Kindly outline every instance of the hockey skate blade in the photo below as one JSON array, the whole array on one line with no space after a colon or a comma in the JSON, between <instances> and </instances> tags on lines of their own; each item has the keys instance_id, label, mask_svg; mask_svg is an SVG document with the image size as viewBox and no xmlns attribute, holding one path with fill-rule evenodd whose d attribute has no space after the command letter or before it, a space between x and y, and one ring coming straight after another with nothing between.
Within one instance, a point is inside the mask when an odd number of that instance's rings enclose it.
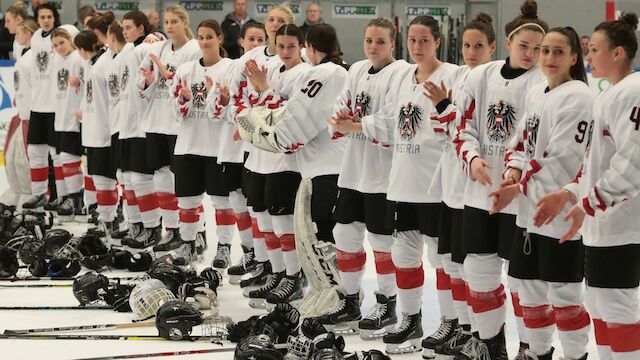
<instances>
[{"instance_id":1,"label":"hockey skate blade","mask_svg":"<svg viewBox=\"0 0 640 360\"><path fill-rule=\"evenodd\" d=\"M381 338L388 333L388 331L394 327L394 324L386 326L380 329L373 330L365 329L359 329L360 334L360 338L365 341L367 341L376 340Z\"/></svg>"},{"instance_id":2,"label":"hockey skate blade","mask_svg":"<svg viewBox=\"0 0 640 360\"><path fill-rule=\"evenodd\" d=\"M358 335L360 331L358 324L359 320L347 322L336 325L324 325L328 330L333 332L337 335L349 336L354 335Z\"/></svg>"},{"instance_id":3,"label":"hockey skate blade","mask_svg":"<svg viewBox=\"0 0 640 360\"><path fill-rule=\"evenodd\" d=\"M65 223L69 223L74 222L75 216L76 215L58 215L58 221L60 224Z\"/></svg>"},{"instance_id":4,"label":"hockey skate blade","mask_svg":"<svg viewBox=\"0 0 640 360\"><path fill-rule=\"evenodd\" d=\"M435 360L453 360L455 356L451 355L439 354L435 354Z\"/></svg>"},{"instance_id":5,"label":"hockey skate blade","mask_svg":"<svg viewBox=\"0 0 640 360\"><path fill-rule=\"evenodd\" d=\"M249 305L251 308L258 309L265 309L267 304L265 299L263 298L253 298L249 300Z\"/></svg>"},{"instance_id":6,"label":"hockey skate blade","mask_svg":"<svg viewBox=\"0 0 640 360\"><path fill-rule=\"evenodd\" d=\"M239 285L241 281L243 276L241 275L229 275L229 283L233 285Z\"/></svg>"},{"instance_id":7,"label":"hockey skate blade","mask_svg":"<svg viewBox=\"0 0 640 360\"><path fill-rule=\"evenodd\" d=\"M298 299L287 302L293 307L297 309L299 309L300 305L301 305L302 299ZM276 308L277 304L278 303L273 303L265 302L265 309L270 312L271 312Z\"/></svg>"},{"instance_id":8,"label":"hockey skate blade","mask_svg":"<svg viewBox=\"0 0 640 360\"><path fill-rule=\"evenodd\" d=\"M387 344L385 352L388 354L406 354L413 353L417 352L421 350L421 338L411 339L399 344Z\"/></svg>"},{"instance_id":9,"label":"hockey skate blade","mask_svg":"<svg viewBox=\"0 0 640 360\"><path fill-rule=\"evenodd\" d=\"M423 348L422 351L422 358L425 360L432 360L436 359L436 354L434 350L435 349Z\"/></svg>"}]
</instances>

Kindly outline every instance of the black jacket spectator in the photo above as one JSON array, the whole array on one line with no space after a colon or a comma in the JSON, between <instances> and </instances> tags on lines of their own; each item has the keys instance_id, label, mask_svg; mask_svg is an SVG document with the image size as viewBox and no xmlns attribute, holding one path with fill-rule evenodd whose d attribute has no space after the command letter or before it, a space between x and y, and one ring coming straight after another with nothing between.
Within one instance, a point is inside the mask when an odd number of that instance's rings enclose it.
<instances>
[{"instance_id":1,"label":"black jacket spectator","mask_svg":"<svg viewBox=\"0 0 640 360\"><path fill-rule=\"evenodd\" d=\"M221 25L224 36L223 48L228 52L228 57L232 59L236 59L240 57L241 53L239 42L239 38L241 33L242 25L249 22L258 22L253 19L249 17L247 17L245 22L242 24L238 21L233 12L230 12L225 18Z\"/></svg>"}]
</instances>

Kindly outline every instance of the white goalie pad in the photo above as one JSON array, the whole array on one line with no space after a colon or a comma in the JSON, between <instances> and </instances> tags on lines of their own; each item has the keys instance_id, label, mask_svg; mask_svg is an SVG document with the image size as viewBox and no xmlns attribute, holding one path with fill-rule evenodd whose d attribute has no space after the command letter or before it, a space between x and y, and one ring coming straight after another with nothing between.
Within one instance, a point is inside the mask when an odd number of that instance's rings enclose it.
<instances>
[{"instance_id":1,"label":"white goalie pad","mask_svg":"<svg viewBox=\"0 0 640 360\"><path fill-rule=\"evenodd\" d=\"M266 151L279 153L285 151L278 144L275 138L274 129L275 124L284 117L285 109L283 106L276 109L271 109L264 107L256 107L242 110L236 117L236 120L239 134L241 139L248 141L258 148Z\"/></svg>"},{"instance_id":2,"label":"white goalie pad","mask_svg":"<svg viewBox=\"0 0 640 360\"><path fill-rule=\"evenodd\" d=\"M20 200L20 196L31 197L31 190L30 167L27 155L26 135L28 126L26 121L20 120L16 115L10 122L5 140L4 150L5 172L9 188L0 198L0 202L9 205L17 205Z\"/></svg>"},{"instance_id":3,"label":"white goalie pad","mask_svg":"<svg viewBox=\"0 0 640 360\"><path fill-rule=\"evenodd\" d=\"M338 301L338 290L341 286L337 264L335 245L317 239L316 235L317 229L316 225L312 220L311 213L312 179L304 179L300 184L296 198L294 217L294 226L296 238L296 250L303 270L310 284L310 290L300 306L299 310L302 318L319 316L328 313Z\"/></svg>"}]
</instances>

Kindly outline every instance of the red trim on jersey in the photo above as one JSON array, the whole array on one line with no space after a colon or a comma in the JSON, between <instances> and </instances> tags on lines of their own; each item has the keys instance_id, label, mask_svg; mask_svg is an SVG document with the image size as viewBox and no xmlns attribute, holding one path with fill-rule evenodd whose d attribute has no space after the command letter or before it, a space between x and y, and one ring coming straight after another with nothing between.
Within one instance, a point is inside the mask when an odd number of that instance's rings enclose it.
<instances>
[{"instance_id":1,"label":"red trim on jersey","mask_svg":"<svg viewBox=\"0 0 640 360\"><path fill-rule=\"evenodd\" d=\"M252 226L252 221L249 212L244 211L246 212L239 213L235 213L236 223L237 227L239 231L243 231L251 228Z\"/></svg>"},{"instance_id":2,"label":"red trim on jersey","mask_svg":"<svg viewBox=\"0 0 640 360\"><path fill-rule=\"evenodd\" d=\"M295 234L284 234L279 238L281 247L283 252L294 251L296 250L295 238Z\"/></svg>"},{"instance_id":3,"label":"red trim on jersey","mask_svg":"<svg viewBox=\"0 0 640 360\"><path fill-rule=\"evenodd\" d=\"M586 214L590 216L594 216L595 214L595 213L594 209L590 205L588 197L584 197L582 201L582 204Z\"/></svg>"},{"instance_id":4,"label":"red trim on jersey","mask_svg":"<svg viewBox=\"0 0 640 360\"><path fill-rule=\"evenodd\" d=\"M456 111L452 111L452 112L448 114L443 116L439 116L435 115L431 117L431 120L436 121L440 123L448 123L455 120L457 113Z\"/></svg>"},{"instance_id":5,"label":"red trim on jersey","mask_svg":"<svg viewBox=\"0 0 640 360\"><path fill-rule=\"evenodd\" d=\"M464 112L462 117L461 122L458 128L458 134L456 137L457 140L454 140L454 143L457 143L456 147L456 151L459 157L460 155L460 150L463 145L464 141L460 140L459 136L459 132L461 132L466 126L468 121L472 119L476 104L474 99L469 106L469 108ZM462 159L466 162L466 151Z\"/></svg>"},{"instance_id":6,"label":"red trim on jersey","mask_svg":"<svg viewBox=\"0 0 640 360\"><path fill-rule=\"evenodd\" d=\"M32 182L38 182L47 181L48 177L49 167L46 167L42 168L31 168L30 173Z\"/></svg>"},{"instance_id":7,"label":"red trim on jersey","mask_svg":"<svg viewBox=\"0 0 640 360\"><path fill-rule=\"evenodd\" d=\"M572 181L572 183L579 183L581 176L582 178L583 166L584 166L583 163L580 167L578 172L576 176Z\"/></svg>"},{"instance_id":8,"label":"red trim on jersey","mask_svg":"<svg viewBox=\"0 0 640 360\"><path fill-rule=\"evenodd\" d=\"M600 195L598 189L597 185L593 190L595 196L598 201L598 205L597 206L600 210L605 211L607 207Z\"/></svg>"},{"instance_id":9,"label":"red trim on jersey","mask_svg":"<svg viewBox=\"0 0 640 360\"><path fill-rule=\"evenodd\" d=\"M180 222L185 223L190 223L190 224L199 222L200 217L200 213L199 208L195 207L197 208L180 208L179 211L179 218Z\"/></svg>"},{"instance_id":10,"label":"red trim on jersey","mask_svg":"<svg viewBox=\"0 0 640 360\"><path fill-rule=\"evenodd\" d=\"M386 275L395 273L395 266L392 260L391 253L387 252L380 252L374 250L375 263L376 269L377 274L382 275Z\"/></svg>"},{"instance_id":11,"label":"red trim on jersey","mask_svg":"<svg viewBox=\"0 0 640 360\"><path fill-rule=\"evenodd\" d=\"M118 193L116 189L112 189L114 190L97 190L96 193L96 200L98 205L105 206L112 206L117 204L118 202Z\"/></svg>"},{"instance_id":12,"label":"red trim on jersey","mask_svg":"<svg viewBox=\"0 0 640 360\"><path fill-rule=\"evenodd\" d=\"M269 250L273 250L278 249L281 247L279 238L272 232L263 232L266 244L267 249Z\"/></svg>"},{"instance_id":13,"label":"red trim on jersey","mask_svg":"<svg viewBox=\"0 0 640 360\"><path fill-rule=\"evenodd\" d=\"M504 304L506 299L506 295L504 287L501 283L498 288L492 291L484 292L477 292L472 289L471 288L469 294L471 298L468 298L472 307L474 313L482 313L501 308Z\"/></svg>"},{"instance_id":14,"label":"red trim on jersey","mask_svg":"<svg viewBox=\"0 0 640 360\"><path fill-rule=\"evenodd\" d=\"M339 132L334 132L332 135L332 140L338 139L344 137L344 134L343 134Z\"/></svg>"},{"instance_id":15,"label":"red trim on jersey","mask_svg":"<svg viewBox=\"0 0 640 360\"><path fill-rule=\"evenodd\" d=\"M450 276L447 274L443 268L437 268L436 271L436 289L439 290L450 290L452 289Z\"/></svg>"},{"instance_id":16,"label":"red trim on jersey","mask_svg":"<svg viewBox=\"0 0 640 360\"><path fill-rule=\"evenodd\" d=\"M247 81L246 80L244 81L240 81L237 94L239 95L234 96L234 103L237 108L236 111L237 115L238 114L243 110L246 108L243 97L245 89L246 89L247 85Z\"/></svg>"},{"instance_id":17,"label":"red trim on jersey","mask_svg":"<svg viewBox=\"0 0 640 360\"><path fill-rule=\"evenodd\" d=\"M216 224L219 225L233 225L236 223L236 219L235 214L232 209L215 209L215 216Z\"/></svg>"},{"instance_id":18,"label":"red trim on jersey","mask_svg":"<svg viewBox=\"0 0 640 360\"><path fill-rule=\"evenodd\" d=\"M522 306L523 313L523 317L525 326L530 329L537 329L546 327L554 325L555 319L552 305L547 304L534 307Z\"/></svg>"},{"instance_id":19,"label":"red trim on jersey","mask_svg":"<svg viewBox=\"0 0 640 360\"><path fill-rule=\"evenodd\" d=\"M527 196L527 184L533 175L540 171L542 167L534 158L530 162L530 168L525 174L524 178L520 182L522 186L522 191L525 196Z\"/></svg>"},{"instance_id":20,"label":"red trim on jersey","mask_svg":"<svg viewBox=\"0 0 640 360\"><path fill-rule=\"evenodd\" d=\"M629 324L607 323L609 337L611 345L611 349L615 352L631 352L640 351L640 322L633 324Z\"/></svg>"},{"instance_id":21,"label":"red trim on jersey","mask_svg":"<svg viewBox=\"0 0 640 360\"><path fill-rule=\"evenodd\" d=\"M511 292L511 298L515 316L521 318L523 317L523 309L520 303L519 295L515 292Z\"/></svg>"},{"instance_id":22,"label":"red trim on jersey","mask_svg":"<svg viewBox=\"0 0 640 360\"><path fill-rule=\"evenodd\" d=\"M466 293L464 280L460 278L457 278L451 277L451 289L454 302L455 301L465 301L466 303Z\"/></svg>"},{"instance_id":23,"label":"red trim on jersey","mask_svg":"<svg viewBox=\"0 0 640 360\"><path fill-rule=\"evenodd\" d=\"M423 286L424 282L424 274L423 267L421 264L419 267L413 268L404 268L396 267L396 282L399 289L409 290L417 288Z\"/></svg>"},{"instance_id":24,"label":"red trim on jersey","mask_svg":"<svg viewBox=\"0 0 640 360\"><path fill-rule=\"evenodd\" d=\"M137 197L139 209L141 212L145 212L154 210L158 208L159 206L159 202L156 193L151 193L146 195Z\"/></svg>"},{"instance_id":25,"label":"red trim on jersey","mask_svg":"<svg viewBox=\"0 0 640 360\"><path fill-rule=\"evenodd\" d=\"M607 323L606 323L600 319L595 319L593 319L595 339L598 346L611 346L608 330Z\"/></svg>"},{"instance_id":26,"label":"red trim on jersey","mask_svg":"<svg viewBox=\"0 0 640 360\"><path fill-rule=\"evenodd\" d=\"M556 325L559 331L572 331L582 329L590 325L590 317L583 305L575 305L574 306L558 307L553 306L554 315L556 319Z\"/></svg>"},{"instance_id":27,"label":"red trim on jersey","mask_svg":"<svg viewBox=\"0 0 640 360\"><path fill-rule=\"evenodd\" d=\"M347 252L337 249L337 262L338 270L342 272L358 272L363 270L366 262L366 252L362 251L358 253L351 253Z\"/></svg>"}]
</instances>

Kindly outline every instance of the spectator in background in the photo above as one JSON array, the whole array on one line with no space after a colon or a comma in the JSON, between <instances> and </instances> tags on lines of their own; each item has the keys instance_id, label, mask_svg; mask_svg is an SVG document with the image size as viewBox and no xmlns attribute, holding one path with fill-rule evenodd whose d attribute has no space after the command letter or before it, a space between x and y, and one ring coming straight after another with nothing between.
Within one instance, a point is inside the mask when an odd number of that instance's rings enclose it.
<instances>
[{"instance_id":1,"label":"spectator in background","mask_svg":"<svg viewBox=\"0 0 640 360\"><path fill-rule=\"evenodd\" d=\"M306 34L309 28L313 25L324 23L324 21L322 18L322 11L321 6L317 3L313 2L308 5L306 12L306 18L303 25L299 27L302 31L306 39Z\"/></svg>"},{"instance_id":2,"label":"spectator in background","mask_svg":"<svg viewBox=\"0 0 640 360\"><path fill-rule=\"evenodd\" d=\"M97 14L95 10L92 6L88 5L86 5L81 7L78 11L78 19L75 25L79 29L84 29L84 25L88 19L92 17Z\"/></svg>"},{"instance_id":3,"label":"spectator in background","mask_svg":"<svg viewBox=\"0 0 640 360\"><path fill-rule=\"evenodd\" d=\"M31 0L30 2L31 12L30 16L34 16L35 14L35 9L40 5L48 2L48 0ZM15 5L20 5L26 8L23 0L17 0L15 3Z\"/></svg>"},{"instance_id":4,"label":"spectator in background","mask_svg":"<svg viewBox=\"0 0 640 360\"><path fill-rule=\"evenodd\" d=\"M161 21L160 17L160 13L155 9L152 9L146 12L145 12L147 16L150 26L151 33L152 32L157 32L155 31L161 32L164 34L162 31Z\"/></svg>"},{"instance_id":5,"label":"spectator in background","mask_svg":"<svg viewBox=\"0 0 640 360\"><path fill-rule=\"evenodd\" d=\"M584 58L585 57L587 56L589 52L589 48L590 36L585 35L581 37L580 42L582 50L582 54Z\"/></svg>"},{"instance_id":6,"label":"spectator in background","mask_svg":"<svg viewBox=\"0 0 640 360\"><path fill-rule=\"evenodd\" d=\"M221 25L224 36L223 48L227 51L229 58L234 59L239 58L241 54L241 50L239 44L239 40L242 27L249 22L257 22L248 16L247 7L247 0L234 0L233 5L235 10L227 15Z\"/></svg>"},{"instance_id":7,"label":"spectator in background","mask_svg":"<svg viewBox=\"0 0 640 360\"><path fill-rule=\"evenodd\" d=\"M17 26L23 22L28 16L27 11L22 4L14 4L6 11L4 19L4 26L10 35L15 35ZM23 48L17 41L13 40L10 58L17 61L17 60L22 54ZM5 35L7 34L3 34L3 40Z\"/></svg>"}]
</instances>

